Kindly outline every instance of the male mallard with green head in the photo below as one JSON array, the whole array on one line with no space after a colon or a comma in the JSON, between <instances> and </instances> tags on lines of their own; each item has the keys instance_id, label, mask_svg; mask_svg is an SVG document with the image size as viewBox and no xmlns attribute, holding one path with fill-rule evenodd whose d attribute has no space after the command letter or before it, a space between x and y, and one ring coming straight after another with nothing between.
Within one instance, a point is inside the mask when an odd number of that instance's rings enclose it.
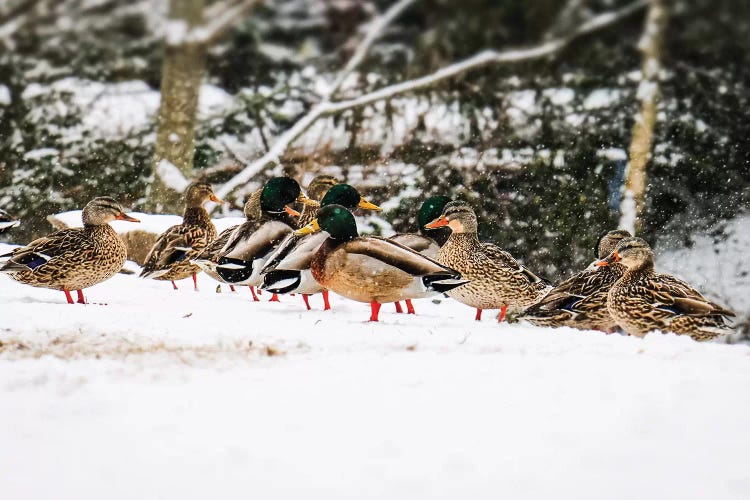
<instances>
[{"instance_id":1,"label":"male mallard with green head","mask_svg":"<svg viewBox=\"0 0 750 500\"><path fill-rule=\"evenodd\" d=\"M458 301L477 309L476 320L480 320L483 309L500 309L499 322L503 321L508 306L517 307L526 307L539 301L551 288L547 283L520 264L507 252L492 244L480 242L477 236L477 219L474 211L466 202L454 201L446 205L441 216L425 226L431 229L446 226L450 228L452 232L446 243L438 251L438 262L456 270L465 278L471 281L467 284L449 291L448 295Z\"/></svg>"},{"instance_id":2,"label":"male mallard with green head","mask_svg":"<svg viewBox=\"0 0 750 500\"><path fill-rule=\"evenodd\" d=\"M466 283L459 273L402 245L384 238L359 236L354 218L350 211L339 205L328 205L320 210L317 219L298 231L297 234L307 234L323 230L329 235L314 255L310 266L312 275L321 286L347 298L357 301L371 303L371 321L378 321L378 315L381 304L411 298L422 298L451 290Z\"/></svg>"},{"instance_id":3,"label":"male mallard with green head","mask_svg":"<svg viewBox=\"0 0 750 500\"><path fill-rule=\"evenodd\" d=\"M718 336L732 333L732 329L725 323L725 318L734 316L733 312L704 298L701 294L687 283L670 275L655 273L653 252L647 242L640 238L625 238L618 244L614 251L595 265L607 267L617 263L625 267L625 271L620 279L609 289L607 302L609 313L626 333L641 337L652 331L673 332L679 335L688 335L698 341L710 340Z\"/></svg>"},{"instance_id":4,"label":"male mallard with green head","mask_svg":"<svg viewBox=\"0 0 750 500\"><path fill-rule=\"evenodd\" d=\"M308 309L310 309L308 295L322 292L324 300L324 310L330 310L328 291L319 285L312 276L310 268L312 257L328 236L318 232L314 234L300 235L290 235L268 259L262 270L263 289L276 293L301 293ZM357 208L379 211L379 207L366 200L355 188L347 184L338 184L330 187L321 201L321 208L330 205L341 205L351 211ZM319 213L317 208L314 213Z\"/></svg>"},{"instance_id":5,"label":"male mallard with green head","mask_svg":"<svg viewBox=\"0 0 750 500\"><path fill-rule=\"evenodd\" d=\"M398 233L388 238L421 253L432 259L436 259L439 248L445 243L451 234L451 230L447 227L440 227L432 229L424 227L429 223L437 218L441 215L445 205L452 200L446 196L433 196L426 199L421 206L417 216L417 221L419 234L411 233ZM407 311L410 314L416 314L411 300L406 299ZM400 302L395 302L397 312L402 312Z\"/></svg>"},{"instance_id":6,"label":"male mallard with green head","mask_svg":"<svg viewBox=\"0 0 750 500\"><path fill-rule=\"evenodd\" d=\"M595 266L593 262L589 267L566 280L554 288L539 302L527 309L517 319L527 321L537 326L558 327L566 326L584 330L596 330L611 332L618 325L609 313L607 306L607 296L610 288L624 273L625 267L617 263L604 267ZM600 237L594 249L598 259L603 259L611 253L620 241L631 236L627 230L614 230L606 233Z\"/></svg>"},{"instance_id":7,"label":"male mallard with green head","mask_svg":"<svg viewBox=\"0 0 750 500\"><path fill-rule=\"evenodd\" d=\"M267 259L285 237L294 231L296 224L292 216L299 216L298 212L288 205L295 202L317 206L318 202L310 199L302 193L300 186L295 180L288 177L277 177L269 180L263 187L260 197L260 207L261 215L259 219L249 220L235 229L217 256L215 271L224 282L235 285L260 286L260 270ZM279 300L274 296L273 300Z\"/></svg>"},{"instance_id":8,"label":"male mallard with green head","mask_svg":"<svg viewBox=\"0 0 750 500\"><path fill-rule=\"evenodd\" d=\"M69 291L77 290L79 304L85 302L82 290L108 279L121 270L126 258L126 245L108 223L113 220L140 221L124 213L123 208L111 197L96 197L85 206L82 215L84 228L70 228L61 230L33 241L24 247L16 248L13 252L0 256L10 258L0 265L0 272L6 273L15 280L33 286L64 291L68 303L74 303Z\"/></svg>"},{"instance_id":9,"label":"male mallard with green head","mask_svg":"<svg viewBox=\"0 0 750 500\"><path fill-rule=\"evenodd\" d=\"M216 229L203 205L209 201L224 203L217 198L209 184L204 182L195 182L187 187L185 197L185 208L182 224L173 226L157 238L156 242L147 256L140 277L171 281L174 289L178 289L174 281L184 279L192 276L195 290L197 291L197 279L196 274L202 269L191 262L216 236Z\"/></svg>"}]
</instances>

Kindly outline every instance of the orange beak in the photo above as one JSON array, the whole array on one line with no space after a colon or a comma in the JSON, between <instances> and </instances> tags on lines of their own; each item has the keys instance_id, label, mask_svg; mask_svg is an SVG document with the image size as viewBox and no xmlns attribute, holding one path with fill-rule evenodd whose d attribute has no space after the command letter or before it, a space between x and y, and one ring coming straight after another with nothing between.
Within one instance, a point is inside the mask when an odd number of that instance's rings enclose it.
<instances>
[{"instance_id":1,"label":"orange beak","mask_svg":"<svg viewBox=\"0 0 750 500\"><path fill-rule=\"evenodd\" d=\"M225 202L212 193L209 197L209 199L213 202L220 204L224 204Z\"/></svg>"},{"instance_id":2,"label":"orange beak","mask_svg":"<svg viewBox=\"0 0 750 500\"><path fill-rule=\"evenodd\" d=\"M301 214L297 211L290 207L291 206L286 205L284 208L287 214L291 215L292 216L300 216Z\"/></svg>"},{"instance_id":3,"label":"orange beak","mask_svg":"<svg viewBox=\"0 0 750 500\"><path fill-rule=\"evenodd\" d=\"M446 226L450 223L449 222L445 216L446 215L441 215L440 217L425 225L424 227L427 228L431 229Z\"/></svg>"},{"instance_id":4,"label":"orange beak","mask_svg":"<svg viewBox=\"0 0 750 500\"><path fill-rule=\"evenodd\" d=\"M124 213L120 213L114 218L117 220L121 220L133 222L139 222L141 221Z\"/></svg>"},{"instance_id":5,"label":"orange beak","mask_svg":"<svg viewBox=\"0 0 750 500\"><path fill-rule=\"evenodd\" d=\"M604 259L599 261L595 263L596 266L601 267L607 266L613 263L617 262L621 260L619 255L617 251L613 251L611 254Z\"/></svg>"}]
</instances>

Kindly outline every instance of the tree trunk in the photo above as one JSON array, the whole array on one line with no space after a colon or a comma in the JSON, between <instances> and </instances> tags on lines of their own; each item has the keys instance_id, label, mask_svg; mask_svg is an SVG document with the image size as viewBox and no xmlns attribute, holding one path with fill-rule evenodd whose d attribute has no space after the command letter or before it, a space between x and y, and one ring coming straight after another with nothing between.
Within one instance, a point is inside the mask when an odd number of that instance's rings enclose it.
<instances>
[{"instance_id":1,"label":"tree trunk","mask_svg":"<svg viewBox=\"0 0 750 500\"><path fill-rule=\"evenodd\" d=\"M647 165L651 157L658 105L660 95L659 76L662 66L664 36L667 24L668 15L664 0L651 0L645 23L643 35L639 43L639 49L643 52L642 71L642 78L638 91L641 109L635 119L629 151L629 160L625 174L625 183L621 206L621 215L619 227L628 230L634 235L641 232L643 210L646 198L647 182Z\"/></svg>"},{"instance_id":2,"label":"tree trunk","mask_svg":"<svg viewBox=\"0 0 750 500\"><path fill-rule=\"evenodd\" d=\"M155 212L175 212L180 210L182 194L185 186L185 179L191 180L193 176L194 140L199 93L206 68L206 54L207 48L205 43L196 43L186 40L182 43L175 43L168 38L162 69L161 94L154 160L154 179L147 198L146 209ZM175 21L183 21L186 32L203 23L204 0L170 0L170 20L175 26Z\"/></svg>"}]
</instances>

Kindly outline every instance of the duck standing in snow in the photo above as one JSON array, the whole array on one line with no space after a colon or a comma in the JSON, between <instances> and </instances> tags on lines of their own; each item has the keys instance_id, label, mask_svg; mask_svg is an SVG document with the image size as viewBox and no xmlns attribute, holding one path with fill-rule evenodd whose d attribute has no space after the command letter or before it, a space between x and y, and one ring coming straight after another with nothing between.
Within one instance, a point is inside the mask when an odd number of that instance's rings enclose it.
<instances>
[{"instance_id":1,"label":"duck standing in snow","mask_svg":"<svg viewBox=\"0 0 750 500\"><path fill-rule=\"evenodd\" d=\"M124 213L123 208L111 197L96 197L85 206L82 213L83 228L70 228L61 230L33 241L26 246L17 248L11 253L0 256L10 258L0 264L0 272L6 273L16 281L38 287L64 291L68 303L74 304L70 291L77 290L77 303L86 303L82 290L108 279L121 270L126 258L126 245L108 223L113 220L140 221Z\"/></svg>"},{"instance_id":2,"label":"duck standing in snow","mask_svg":"<svg viewBox=\"0 0 750 500\"><path fill-rule=\"evenodd\" d=\"M296 234L308 234L323 230L329 235L313 256L311 267L312 276L323 287L352 300L371 303L371 321L377 321L381 304L411 298L422 298L451 290L466 283L459 273L409 248L384 238L359 236L354 216L345 207L338 205L328 205L320 210L317 218L305 227L298 230Z\"/></svg>"},{"instance_id":3,"label":"duck standing in snow","mask_svg":"<svg viewBox=\"0 0 750 500\"><path fill-rule=\"evenodd\" d=\"M483 309L500 309L499 322L503 321L508 307L527 307L537 302L551 289L550 285L520 264L507 252L492 244L480 242L477 236L477 219L474 211L466 202L454 201L446 205L441 216L424 227L431 229L446 226L450 228L452 232L446 243L438 251L437 261L459 272L466 279L471 280L468 284L451 290L447 293L451 298L477 309L475 320L480 321Z\"/></svg>"},{"instance_id":4,"label":"duck standing in snow","mask_svg":"<svg viewBox=\"0 0 750 500\"><path fill-rule=\"evenodd\" d=\"M302 193L300 186L295 180L288 177L271 178L264 186L260 196L260 217L246 222L235 229L224 246L215 258L216 264L215 269L222 281L235 285L257 286L261 284L260 271L270 254L274 251L284 238L292 233L297 226L293 216L299 216L299 213L288 205L295 202L316 206L320 203L310 199ZM279 299L275 296L271 299L275 301Z\"/></svg>"},{"instance_id":5,"label":"duck standing in snow","mask_svg":"<svg viewBox=\"0 0 750 500\"><path fill-rule=\"evenodd\" d=\"M195 182L187 187L185 197L185 208L182 224L173 226L159 236L146 258L140 277L171 281L174 289L178 289L174 281L184 279L192 276L195 290L197 291L197 274L202 269L191 262L216 236L216 229L203 205L209 201L223 203L214 193L210 185L205 182Z\"/></svg>"},{"instance_id":6,"label":"duck standing in snow","mask_svg":"<svg viewBox=\"0 0 750 500\"><path fill-rule=\"evenodd\" d=\"M275 252L268 259L262 270L263 289L276 293L298 293L302 294L307 310L311 309L308 296L317 293L322 293L324 301L324 310L330 310L330 305L327 290L317 283L312 276L310 266L314 255L328 236L317 231L315 234L295 235L288 236ZM321 202L321 208L330 205L340 205L351 211L357 208L379 211L379 207L366 200L355 188L347 184L338 184L329 188ZM317 215L318 209L308 211Z\"/></svg>"},{"instance_id":7,"label":"duck standing in snow","mask_svg":"<svg viewBox=\"0 0 750 500\"><path fill-rule=\"evenodd\" d=\"M609 290L607 303L610 314L621 328L628 334L641 337L652 331L673 332L679 335L688 335L698 341L710 340L719 336L732 333L732 329L726 324L725 319L734 316L733 312L708 300L687 283L673 276L655 273L653 252L647 242L640 238L625 238L618 244L614 251L595 265L606 267L616 263L625 267L625 271L619 280Z\"/></svg>"},{"instance_id":8,"label":"duck standing in snow","mask_svg":"<svg viewBox=\"0 0 750 500\"><path fill-rule=\"evenodd\" d=\"M537 326L558 327L566 326L584 330L596 330L611 332L616 328L617 324L610 314L607 305L607 298L609 290L625 272L625 267L617 262L607 266L596 266L594 261L589 267L566 280L554 288L539 302L527 309L518 318ZM627 230L614 230L606 233L598 240L595 249L598 259L605 259L623 239L632 237Z\"/></svg>"},{"instance_id":9,"label":"duck standing in snow","mask_svg":"<svg viewBox=\"0 0 750 500\"><path fill-rule=\"evenodd\" d=\"M443 246L452 232L448 227L440 227L432 229L427 228L424 226L440 216L446 204L452 200L446 196L433 196L426 199L423 203L418 213L417 218L419 234L409 233L399 233L389 237L389 239L415 250L432 259L436 259L439 248ZM411 299L406 299L406 305L408 314L416 314ZM397 312L402 312L401 307L399 302L395 302Z\"/></svg>"},{"instance_id":10,"label":"duck standing in snow","mask_svg":"<svg viewBox=\"0 0 750 500\"><path fill-rule=\"evenodd\" d=\"M13 227L14 227L20 224L20 220L17 220L5 211L0 208L0 234L1 234Z\"/></svg>"}]
</instances>

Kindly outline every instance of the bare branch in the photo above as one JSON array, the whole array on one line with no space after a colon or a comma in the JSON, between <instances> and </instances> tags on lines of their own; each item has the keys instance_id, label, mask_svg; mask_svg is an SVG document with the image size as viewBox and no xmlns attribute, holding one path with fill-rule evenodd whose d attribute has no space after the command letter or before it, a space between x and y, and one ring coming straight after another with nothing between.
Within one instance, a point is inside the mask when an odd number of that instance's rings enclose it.
<instances>
[{"instance_id":1,"label":"bare branch","mask_svg":"<svg viewBox=\"0 0 750 500\"><path fill-rule=\"evenodd\" d=\"M232 193L235 189L266 168L269 163L278 163L288 146L303 134L318 118L363 106L399 95L432 86L437 83L478 68L492 64L503 64L534 60L555 54L578 38L609 26L635 13L649 4L649 0L637 0L620 9L599 14L580 26L573 32L565 36L554 39L533 47L505 51L485 50L469 58L440 69L430 75L388 86L356 98L337 102L322 101L311 108L309 112L305 115L288 130L282 133L268 152L248 165L245 169L226 183L217 191L217 195L223 198Z\"/></svg>"},{"instance_id":2,"label":"bare branch","mask_svg":"<svg viewBox=\"0 0 750 500\"><path fill-rule=\"evenodd\" d=\"M413 4L416 0L400 0L394 4L385 12L371 21L367 26L367 31L363 39L345 66L340 72L337 78L325 97L332 98L340 88L344 81L362 62L369 51L372 45L382 34L385 28L407 8Z\"/></svg>"}]
</instances>

